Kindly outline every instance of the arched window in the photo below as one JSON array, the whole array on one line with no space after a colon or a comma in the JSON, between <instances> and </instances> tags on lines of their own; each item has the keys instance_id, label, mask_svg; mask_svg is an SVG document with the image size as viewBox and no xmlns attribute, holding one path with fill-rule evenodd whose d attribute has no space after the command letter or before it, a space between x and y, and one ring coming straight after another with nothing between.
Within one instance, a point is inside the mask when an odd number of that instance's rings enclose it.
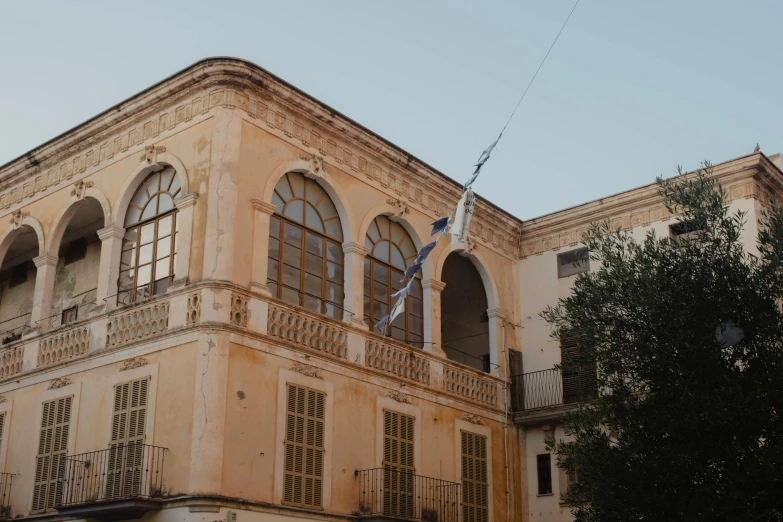
<instances>
[{"instance_id":1,"label":"arched window","mask_svg":"<svg viewBox=\"0 0 783 522\"><path fill-rule=\"evenodd\" d=\"M411 238L401 225L391 221L387 216L377 216L370 225L364 243L370 250L364 264L364 319L371 327L389 312L395 300L391 295L403 287L402 281L405 269L417 257L417 251ZM391 337L421 347L423 339L423 309L421 280L418 273L405 303L405 311L397 317L391 326Z\"/></svg>"},{"instance_id":2,"label":"arched window","mask_svg":"<svg viewBox=\"0 0 783 522\"><path fill-rule=\"evenodd\" d=\"M165 293L174 276L174 270L177 248L177 212L173 201L181 194L180 182L173 168L167 167L157 172L151 173L142 183L133 195L125 217L126 234L123 242L118 285L118 304L126 304L146 297Z\"/></svg>"},{"instance_id":3,"label":"arched window","mask_svg":"<svg viewBox=\"0 0 783 522\"><path fill-rule=\"evenodd\" d=\"M338 319L342 318L344 291L344 256L342 248L343 237L341 225L335 205L320 185L298 173L288 173L280 179L275 188L272 200L277 209L270 219L269 259L267 284L274 296L287 302Z\"/></svg>"}]
</instances>

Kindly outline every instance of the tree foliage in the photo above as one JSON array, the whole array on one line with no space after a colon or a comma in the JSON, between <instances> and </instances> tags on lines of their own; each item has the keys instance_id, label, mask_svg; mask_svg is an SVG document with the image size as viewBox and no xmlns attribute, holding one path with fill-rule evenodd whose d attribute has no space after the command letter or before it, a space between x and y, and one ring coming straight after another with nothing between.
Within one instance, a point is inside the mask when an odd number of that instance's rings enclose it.
<instances>
[{"instance_id":1,"label":"tree foliage","mask_svg":"<svg viewBox=\"0 0 783 522\"><path fill-rule=\"evenodd\" d=\"M578 521L783 521L783 263L783 209L775 206L762 214L757 241L744 241L752 247L743 246L743 229L754 230L742 212L730 212L724 191L713 178L708 162L696 172L657 182L660 196L688 233L678 237L658 237L651 231L637 240L630 233L612 230L609 223L593 224L583 238L591 258L600 268L578 276L570 296L541 312L557 336L578 334L580 363L597 365L598 399L568 417L565 426L566 440L550 441L561 467L576 479L564 497Z\"/></svg>"}]
</instances>

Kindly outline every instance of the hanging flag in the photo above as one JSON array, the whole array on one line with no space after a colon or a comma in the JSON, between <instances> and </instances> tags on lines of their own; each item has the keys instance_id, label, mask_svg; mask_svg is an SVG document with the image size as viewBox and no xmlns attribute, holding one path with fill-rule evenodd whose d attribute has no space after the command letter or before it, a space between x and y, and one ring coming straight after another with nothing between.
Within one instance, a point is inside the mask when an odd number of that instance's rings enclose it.
<instances>
[{"instance_id":1,"label":"hanging flag","mask_svg":"<svg viewBox=\"0 0 783 522\"><path fill-rule=\"evenodd\" d=\"M392 310L388 323L391 324L399 315L405 311L405 299L399 299Z\"/></svg>"},{"instance_id":2,"label":"hanging flag","mask_svg":"<svg viewBox=\"0 0 783 522\"><path fill-rule=\"evenodd\" d=\"M475 203L475 197L473 192L469 187L463 194L458 203L454 220L450 229L450 233L457 238L460 242L464 242L470 222L472 218L473 210Z\"/></svg>"},{"instance_id":3,"label":"hanging flag","mask_svg":"<svg viewBox=\"0 0 783 522\"><path fill-rule=\"evenodd\" d=\"M474 166L476 167L469 181L464 185L464 190L470 187L479 175L480 171L483 166L488 160L492 151L500 140L502 136L502 131L497 139L481 153L480 158Z\"/></svg>"},{"instance_id":4,"label":"hanging flag","mask_svg":"<svg viewBox=\"0 0 783 522\"><path fill-rule=\"evenodd\" d=\"M433 242L424 246L419 252L416 259L416 262L423 262L429 254L434 248L437 244L437 240Z\"/></svg>"},{"instance_id":5,"label":"hanging flag","mask_svg":"<svg viewBox=\"0 0 783 522\"><path fill-rule=\"evenodd\" d=\"M450 216L441 218L436 221L432 223L433 228L432 231L431 236L437 233L441 233L448 227L448 223Z\"/></svg>"},{"instance_id":6,"label":"hanging flag","mask_svg":"<svg viewBox=\"0 0 783 522\"><path fill-rule=\"evenodd\" d=\"M421 267L423 263L414 261L411 265L407 267L404 273L404 277L401 282L415 275Z\"/></svg>"}]
</instances>

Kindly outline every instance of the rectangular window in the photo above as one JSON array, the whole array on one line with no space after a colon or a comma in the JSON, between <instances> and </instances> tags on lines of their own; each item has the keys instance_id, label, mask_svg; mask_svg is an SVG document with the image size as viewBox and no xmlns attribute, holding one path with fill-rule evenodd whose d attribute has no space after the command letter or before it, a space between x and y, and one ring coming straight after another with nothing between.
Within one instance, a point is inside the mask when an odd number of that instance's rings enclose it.
<instances>
[{"instance_id":1,"label":"rectangular window","mask_svg":"<svg viewBox=\"0 0 783 522\"><path fill-rule=\"evenodd\" d=\"M589 257L587 248L580 248L557 255L558 278L563 278L589 271Z\"/></svg>"},{"instance_id":2,"label":"rectangular window","mask_svg":"<svg viewBox=\"0 0 783 522\"><path fill-rule=\"evenodd\" d=\"M62 311L61 321L61 325L66 325L72 323L76 321L78 316L78 306L73 306Z\"/></svg>"},{"instance_id":3,"label":"rectangular window","mask_svg":"<svg viewBox=\"0 0 783 522\"><path fill-rule=\"evenodd\" d=\"M384 496L383 500L384 514L406 518L413 518L414 508L414 417L392 411L384 410L384 435L383 456L384 478Z\"/></svg>"},{"instance_id":4,"label":"rectangular window","mask_svg":"<svg viewBox=\"0 0 783 522\"><path fill-rule=\"evenodd\" d=\"M144 440L148 397L149 377L144 378L115 385L112 418L111 442L109 446L108 471L106 482L106 494L107 498L137 496L141 493L144 471Z\"/></svg>"},{"instance_id":5,"label":"rectangular window","mask_svg":"<svg viewBox=\"0 0 783 522\"><path fill-rule=\"evenodd\" d=\"M51 509L58 505L62 496L62 483L60 479L66 453L69 433L72 401L72 396L45 402L43 406L39 444L36 460L32 506L32 512L37 513Z\"/></svg>"},{"instance_id":6,"label":"rectangular window","mask_svg":"<svg viewBox=\"0 0 783 522\"><path fill-rule=\"evenodd\" d=\"M596 366L594 360L586 360L585 354L580 354L580 337L578 332L572 330L562 333L560 340L562 375L563 402L567 404L584 401L595 397L597 393L597 387Z\"/></svg>"},{"instance_id":7,"label":"rectangular window","mask_svg":"<svg viewBox=\"0 0 783 522\"><path fill-rule=\"evenodd\" d=\"M1 414L0 412L0 449L2 449L3 435L6 412L2 412Z\"/></svg>"},{"instance_id":8,"label":"rectangular window","mask_svg":"<svg viewBox=\"0 0 783 522\"><path fill-rule=\"evenodd\" d=\"M308 508L320 509L322 505L324 442L325 393L291 384L287 384L287 405L285 447L284 492L283 499L285 503Z\"/></svg>"},{"instance_id":9,"label":"rectangular window","mask_svg":"<svg viewBox=\"0 0 783 522\"><path fill-rule=\"evenodd\" d=\"M461 435L461 449L463 512L463 522L488 522L488 493L486 437L463 431Z\"/></svg>"},{"instance_id":10,"label":"rectangular window","mask_svg":"<svg viewBox=\"0 0 783 522\"><path fill-rule=\"evenodd\" d=\"M549 453L537 455L538 492L539 495L545 495L552 494L551 460L551 455Z\"/></svg>"}]
</instances>

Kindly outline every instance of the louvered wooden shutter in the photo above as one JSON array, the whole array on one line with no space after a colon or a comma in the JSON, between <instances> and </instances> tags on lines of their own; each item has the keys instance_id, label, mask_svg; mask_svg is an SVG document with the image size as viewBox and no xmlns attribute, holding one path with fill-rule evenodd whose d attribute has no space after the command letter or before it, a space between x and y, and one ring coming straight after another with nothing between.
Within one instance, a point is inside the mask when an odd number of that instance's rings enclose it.
<instances>
[{"instance_id":1,"label":"louvered wooden shutter","mask_svg":"<svg viewBox=\"0 0 783 522\"><path fill-rule=\"evenodd\" d=\"M108 468L106 493L109 498L139 495L144 456L144 441L149 381L149 376L144 378L116 385L112 417L112 426Z\"/></svg>"},{"instance_id":2,"label":"louvered wooden shutter","mask_svg":"<svg viewBox=\"0 0 783 522\"><path fill-rule=\"evenodd\" d=\"M488 522L488 494L486 437L463 431L461 435L462 490L463 500L463 522Z\"/></svg>"},{"instance_id":3,"label":"louvered wooden shutter","mask_svg":"<svg viewBox=\"0 0 783 522\"><path fill-rule=\"evenodd\" d=\"M413 499L415 475L414 460L414 439L413 434L414 418L394 411L384 410L384 454L383 458L384 476L384 514L412 518L414 509Z\"/></svg>"},{"instance_id":4,"label":"louvered wooden shutter","mask_svg":"<svg viewBox=\"0 0 783 522\"><path fill-rule=\"evenodd\" d=\"M0 413L0 448L2 448L3 434L6 414L7 413L4 412Z\"/></svg>"},{"instance_id":5,"label":"louvered wooden shutter","mask_svg":"<svg viewBox=\"0 0 783 522\"><path fill-rule=\"evenodd\" d=\"M322 486L323 478L325 393L294 385L288 383L287 390L286 433L285 442L284 502L310 508L322 508Z\"/></svg>"},{"instance_id":6,"label":"louvered wooden shutter","mask_svg":"<svg viewBox=\"0 0 783 522\"><path fill-rule=\"evenodd\" d=\"M45 402L43 408L39 444L36 462L36 467L32 505L32 512L42 512L59 504L62 494L62 483L60 479L61 473L64 466L64 457L66 453L70 424L72 397L67 397Z\"/></svg>"},{"instance_id":7,"label":"louvered wooden shutter","mask_svg":"<svg viewBox=\"0 0 783 522\"><path fill-rule=\"evenodd\" d=\"M580 354L580 338L578 332L572 330L563 333L560 340L562 373L563 402L567 404L586 400L595 396L597 390L596 373L596 367L594 361L584 360L584 354Z\"/></svg>"}]
</instances>

